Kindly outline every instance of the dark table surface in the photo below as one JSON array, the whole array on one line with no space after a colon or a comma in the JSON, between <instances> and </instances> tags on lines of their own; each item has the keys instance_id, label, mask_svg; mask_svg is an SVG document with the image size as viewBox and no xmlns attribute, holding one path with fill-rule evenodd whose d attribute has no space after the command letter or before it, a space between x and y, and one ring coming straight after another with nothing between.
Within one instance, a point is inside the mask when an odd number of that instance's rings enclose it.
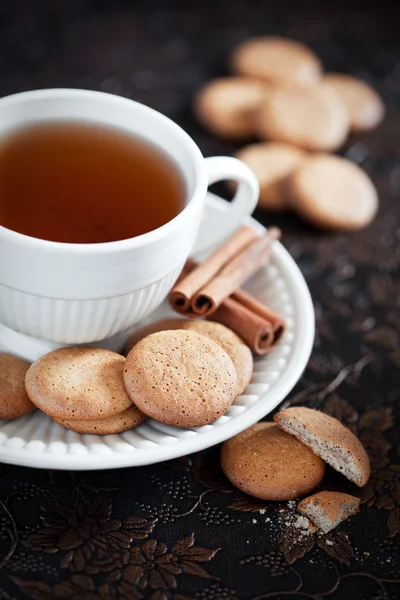
<instances>
[{"instance_id":1,"label":"dark table surface","mask_svg":"<svg viewBox=\"0 0 400 600\"><path fill-rule=\"evenodd\" d=\"M0 95L41 87L80 87L107 91L139 100L172 117L192 135L205 155L233 153L237 147L212 138L193 119L190 108L193 94L206 80L226 73L227 54L238 41L255 34L281 34L306 42L319 53L328 69L351 73L373 83L383 96L388 108L387 119L377 131L351 138L342 152L367 170L378 186L382 205L377 219L369 228L354 234L326 234L314 231L291 216L256 215L265 225L276 221L284 230L284 243L296 259L310 286L316 308L317 332L313 354L306 372L288 400L319 408L339 418L358 434L370 454L373 472L369 484L361 491L362 511L328 535L306 535L296 527L292 505L258 502L234 490L221 475L216 448L172 462L142 468L86 473L51 472L1 465L0 482L0 599L58 599L243 600L311 598L393 600L400 597L400 458L399 454L400 280L400 58L399 13L394 2L357 3L251 2L243 0L200 2L70 0L23 2L16 1L0 3ZM326 484L355 494L353 486L331 473Z\"/></svg>"}]
</instances>

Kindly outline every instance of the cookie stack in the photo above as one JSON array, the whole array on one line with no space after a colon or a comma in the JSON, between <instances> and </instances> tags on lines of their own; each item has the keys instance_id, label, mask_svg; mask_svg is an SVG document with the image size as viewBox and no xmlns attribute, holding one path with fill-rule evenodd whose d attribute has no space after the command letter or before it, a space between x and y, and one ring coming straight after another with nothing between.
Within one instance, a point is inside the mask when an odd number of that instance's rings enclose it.
<instances>
[{"instance_id":1,"label":"cookie stack","mask_svg":"<svg viewBox=\"0 0 400 600\"><path fill-rule=\"evenodd\" d=\"M0 353L0 419L13 419L39 409L48 415L58 424L68 429L87 434L113 434L132 429L148 416L167 424L183 427L201 426L211 423L226 412L236 397L242 393L249 382L253 372L253 358L249 347L232 331L223 325L212 321L168 319L151 324L135 333L127 342L124 356L105 349L77 347L58 349L46 354L31 365L13 356Z\"/></svg>"},{"instance_id":2,"label":"cookie stack","mask_svg":"<svg viewBox=\"0 0 400 600\"><path fill-rule=\"evenodd\" d=\"M18 357L5 353L0 353L0 420L10 420L25 416L35 411L36 407L30 400L25 389L25 377L30 365Z\"/></svg>"},{"instance_id":3,"label":"cookie stack","mask_svg":"<svg viewBox=\"0 0 400 600\"><path fill-rule=\"evenodd\" d=\"M125 389L123 381L123 371L125 364L125 358L117 353L102 349L74 347L55 350L45 355L32 364L26 373L25 382L26 391L33 404L47 414L59 424L66 428L82 433L103 434L112 434L130 429L144 420L145 416L133 403Z\"/></svg>"},{"instance_id":4,"label":"cookie stack","mask_svg":"<svg viewBox=\"0 0 400 600\"><path fill-rule=\"evenodd\" d=\"M335 418L318 411L303 407L293 407L278 412L274 418L275 423L263 422L256 424L224 443L221 450L221 466L228 479L238 488L248 494L264 500L285 501L306 496L322 483L327 463L360 488L367 483L370 475L370 465L368 455L358 438ZM337 492L321 491L301 501L298 507L299 512L306 516L319 528L326 533L344 520L358 511L360 502L357 497Z\"/></svg>"},{"instance_id":5,"label":"cookie stack","mask_svg":"<svg viewBox=\"0 0 400 600\"><path fill-rule=\"evenodd\" d=\"M368 131L380 124L385 112L382 100L370 86L354 77L338 74L324 74L320 60L313 52L302 44L284 38L262 37L246 41L233 51L230 62L234 76L218 79L207 84L196 97L194 109L199 121L213 134L232 140L242 141L256 137L264 141L243 147L236 155L253 170L260 184L259 207L271 210L294 210L313 225L327 229L358 229L370 223L378 209L378 197L374 186L367 175L356 165L344 158L327 154L338 150L346 140L350 132Z\"/></svg>"}]
</instances>

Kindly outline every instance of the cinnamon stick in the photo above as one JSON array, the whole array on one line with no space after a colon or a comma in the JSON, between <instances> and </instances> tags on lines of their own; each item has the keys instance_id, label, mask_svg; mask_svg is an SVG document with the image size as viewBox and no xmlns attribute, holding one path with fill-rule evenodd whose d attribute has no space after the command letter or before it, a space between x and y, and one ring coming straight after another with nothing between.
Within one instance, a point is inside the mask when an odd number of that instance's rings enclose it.
<instances>
[{"instance_id":1,"label":"cinnamon stick","mask_svg":"<svg viewBox=\"0 0 400 600\"><path fill-rule=\"evenodd\" d=\"M213 314L211 320L217 321L233 330L242 338L255 354L260 355L264 355L273 350L280 341L285 331L285 323L281 318L252 296L242 290L236 290L231 297L224 300L220 306ZM186 263L178 280L182 280L189 273L195 269L197 265L194 261L189 259ZM189 318L198 317L190 310L190 305L188 310L183 313ZM175 307L171 302L171 307Z\"/></svg>"},{"instance_id":2,"label":"cinnamon stick","mask_svg":"<svg viewBox=\"0 0 400 600\"><path fill-rule=\"evenodd\" d=\"M231 298L227 298L212 315L212 319L232 329L238 336L242 338L255 354L260 355L264 355L271 351L279 343L284 331L275 334L273 324L265 320L258 315L252 312L246 307L235 300Z\"/></svg>"},{"instance_id":3,"label":"cinnamon stick","mask_svg":"<svg viewBox=\"0 0 400 600\"><path fill-rule=\"evenodd\" d=\"M170 292L168 296L168 300L170 305L172 309L181 314L189 318L196 318L197 316L191 309L190 298L188 302L179 302L180 296L179 285L195 268L199 266L198 263L191 259L187 259L187 260L174 286Z\"/></svg>"},{"instance_id":4,"label":"cinnamon stick","mask_svg":"<svg viewBox=\"0 0 400 600\"><path fill-rule=\"evenodd\" d=\"M275 227L271 227L269 231L262 237L255 240L247 246L227 263L208 283L194 294L191 304L191 309L193 313L203 317L209 317L220 306L223 300L227 298L255 273L270 255L271 249L271 243L273 239L278 239L281 233L279 229ZM190 274L193 280L196 276L198 269Z\"/></svg>"},{"instance_id":5,"label":"cinnamon stick","mask_svg":"<svg viewBox=\"0 0 400 600\"><path fill-rule=\"evenodd\" d=\"M211 280L220 270L220 269L245 247L255 240L259 239L259 235L251 227L245 226L236 232L221 246L214 251L195 271L191 272L188 276L178 280L169 295L169 300L172 307L178 312L186 315L189 310L190 304L194 294Z\"/></svg>"},{"instance_id":6,"label":"cinnamon stick","mask_svg":"<svg viewBox=\"0 0 400 600\"><path fill-rule=\"evenodd\" d=\"M231 296L231 298L247 308L253 313L272 324L274 336L282 337L286 327L284 320L253 296L243 290L239 289L234 292Z\"/></svg>"}]
</instances>

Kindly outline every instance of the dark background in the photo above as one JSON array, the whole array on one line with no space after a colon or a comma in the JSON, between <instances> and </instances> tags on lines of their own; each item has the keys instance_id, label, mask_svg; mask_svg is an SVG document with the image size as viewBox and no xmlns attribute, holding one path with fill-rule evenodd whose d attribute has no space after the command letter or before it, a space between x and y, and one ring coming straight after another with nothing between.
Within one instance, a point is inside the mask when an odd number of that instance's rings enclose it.
<instances>
[{"instance_id":1,"label":"dark background","mask_svg":"<svg viewBox=\"0 0 400 600\"><path fill-rule=\"evenodd\" d=\"M0 476L0 599L69 599L244 600L311 598L395 600L400 597L400 458L399 454L400 218L400 15L395 2L334 3L214 1L206 2L55 1L0 2L0 95L43 87L78 87L107 91L139 100L173 118L191 134L205 155L234 153L237 147L213 138L196 123L191 114L192 95L209 79L227 73L228 52L241 40L257 34L279 34L303 41L320 55L327 70L344 71L369 81L383 95L388 111L384 124L376 131L350 138L341 152L364 167L376 183L382 203L378 218L368 229L352 234L325 234L313 230L290 215L255 214L266 225L276 221L284 230L284 242L300 266L310 286L316 309L317 333L314 351L306 372L287 402L303 402L337 416L360 436L371 457L373 473L370 483L361 492L330 473L326 485L362 495L362 511L328 536L306 535L295 524L292 505L259 503L233 490L220 474L217 448L170 463L143 468L91 473L52 473L2 465Z\"/></svg>"}]
</instances>

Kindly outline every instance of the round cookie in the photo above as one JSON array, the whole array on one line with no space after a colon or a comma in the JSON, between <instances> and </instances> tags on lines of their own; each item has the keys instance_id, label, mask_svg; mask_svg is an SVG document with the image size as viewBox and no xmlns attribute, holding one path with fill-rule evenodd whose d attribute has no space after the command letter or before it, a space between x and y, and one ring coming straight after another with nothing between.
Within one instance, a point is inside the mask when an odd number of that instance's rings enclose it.
<instances>
[{"instance_id":1,"label":"round cookie","mask_svg":"<svg viewBox=\"0 0 400 600\"><path fill-rule=\"evenodd\" d=\"M175 330L183 328L185 324L188 320L181 318L168 318L157 321L151 323L145 326L140 328L133 333L128 339L125 345L124 350L124 354L128 355L131 349L142 339L152 334L160 331Z\"/></svg>"},{"instance_id":2,"label":"round cookie","mask_svg":"<svg viewBox=\"0 0 400 600\"><path fill-rule=\"evenodd\" d=\"M60 419L54 420L60 425L67 429L72 430L79 433L88 434L106 435L107 434L115 434L132 429L145 420L145 415L135 406L133 405L117 415L115 415L104 419L94 420Z\"/></svg>"},{"instance_id":3,"label":"round cookie","mask_svg":"<svg viewBox=\"0 0 400 600\"><path fill-rule=\"evenodd\" d=\"M257 116L257 129L259 134L263 139L284 142L309 150L332 151L338 149L344 142L349 132L349 116L345 105L337 91L327 84L320 84L310 89L296 89L290 90L282 88L272 88L261 104Z\"/></svg>"},{"instance_id":4,"label":"round cookie","mask_svg":"<svg viewBox=\"0 0 400 600\"><path fill-rule=\"evenodd\" d=\"M181 329L194 331L209 338L219 344L226 352L231 359L236 369L237 375L237 386L235 392L236 396L241 395L251 379L253 371L253 358L250 350L240 337L235 334L232 330L221 324L213 321L180 319L166 319L151 324L134 333L129 339L125 348L125 352L129 352L132 347L141 339L155 332L169 330L174 330Z\"/></svg>"},{"instance_id":5,"label":"round cookie","mask_svg":"<svg viewBox=\"0 0 400 600\"><path fill-rule=\"evenodd\" d=\"M235 487L248 494L264 500L283 501L290 500L307 494L319 485L325 473L325 463L308 448L294 437L284 432L274 423L261 422L254 425L223 443L221 450L221 466L226 476Z\"/></svg>"},{"instance_id":6,"label":"round cookie","mask_svg":"<svg viewBox=\"0 0 400 600\"><path fill-rule=\"evenodd\" d=\"M26 373L29 367L28 363L17 357L6 353L0 353L0 419L5 420L14 419L31 413L36 410L36 406L31 402L26 392L24 383Z\"/></svg>"},{"instance_id":7,"label":"round cookie","mask_svg":"<svg viewBox=\"0 0 400 600\"><path fill-rule=\"evenodd\" d=\"M356 78L347 75L331 73L325 76L323 80L336 89L345 103L349 113L351 130L356 132L361 131L367 131L376 127L383 119L385 112L385 107L382 100L376 91L366 83Z\"/></svg>"},{"instance_id":8,"label":"round cookie","mask_svg":"<svg viewBox=\"0 0 400 600\"><path fill-rule=\"evenodd\" d=\"M184 427L201 426L212 422L225 413L234 400L237 387L237 375L233 362L223 348L215 342L193 331L176 330L156 332L144 338L136 344L127 357L124 372L125 386L132 400L142 412L151 417L167 424Z\"/></svg>"},{"instance_id":9,"label":"round cookie","mask_svg":"<svg viewBox=\"0 0 400 600\"><path fill-rule=\"evenodd\" d=\"M253 136L255 132L255 113L261 102L266 90L265 84L255 80L240 77L234 78L219 78L206 85L196 96L194 107L195 114L204 127L214 134L229 139L245 139Z\"/></svg>"},{"instance_id":10,"label":"round cookie","mask_svg":"<svg viewBox=\"0 0 400 600\"><path fill-rule=\"evenodd\" d=\"M321 77L322 67L319 59L311 50L301 43L283 38L266 36L248 40L239 45L233 53L231 60L232 70L237 74L261 79L280 86L313 86Z\"/></svg>"},{"instance_id":11,"label":"round cookie","mask_svg":"<svg viewBox=\"0 0 400 600\"><path fill-rule=\"evenodd\" d=\"M327 155L317 155L308 159L300 168L296 170L288 180L287 191L292 206L299 215L312 224L318 227L330 230L355 230L363 228L372 221L378 209L378 197L376 189L366 173L354 163L342 157Z\"/></svg>"},{"instance_id":12,"label":"round cookie","mask_svg":"<svg viewBox=\"0 0 400 600\"><path fill-rule=\"evenodd\" d=\"M290 407L275 414L273 419L280 427L293 436L297 437L301 442L309 447L329 465L360 487L366 484L370 475L370 464L368 456L359 439L347 428L336 419L322 412L305 407Z\"/></svg>"},{"instance_id":13,"label":"round cookie","mask_svg":"<svg viewBox=\"0 0 400 600\"><path fill-rule=\"evenodd\" d=\"M288 208L288 203L284 191L283 184L286 179L303 161L306 155L302 150L288 144L275 142L269 142L249 145L241 149L235 156L245 163L254 173L259 183L260 191L258 204L261 208L280 211Z\"/></svg>"},{"instance_id":14,"label":"round cookie","mask_svg":"<svg viewBox=\"0 0 400 600\"><path fill-rule=\"evenodd\" d=\"M26 374L25 383L27 393L32 402L44 412L57 419L97 420L113 416L132 406L132 403L124 387L122 374L125 362L125 358L118 354L111 351L97 348L74 347L55 350L45 355L32 364Z\"/></svg>"},{"instance_id":15,"label":"round cookie","mask_svg":"<svg viewBox=\"0 0 400 600\"><path fill-rule=\"evenodd\" d=\"M242 394L252 377L254 364L251 351L241 338L235 334L232 330L221 324L213 321L197 320L186 321L184 325L184 329L194 331L209 338L221 346L231 359L235 367L237 374L237 384L235 392L235 396Z\"/></svg>"}]
</instances>

